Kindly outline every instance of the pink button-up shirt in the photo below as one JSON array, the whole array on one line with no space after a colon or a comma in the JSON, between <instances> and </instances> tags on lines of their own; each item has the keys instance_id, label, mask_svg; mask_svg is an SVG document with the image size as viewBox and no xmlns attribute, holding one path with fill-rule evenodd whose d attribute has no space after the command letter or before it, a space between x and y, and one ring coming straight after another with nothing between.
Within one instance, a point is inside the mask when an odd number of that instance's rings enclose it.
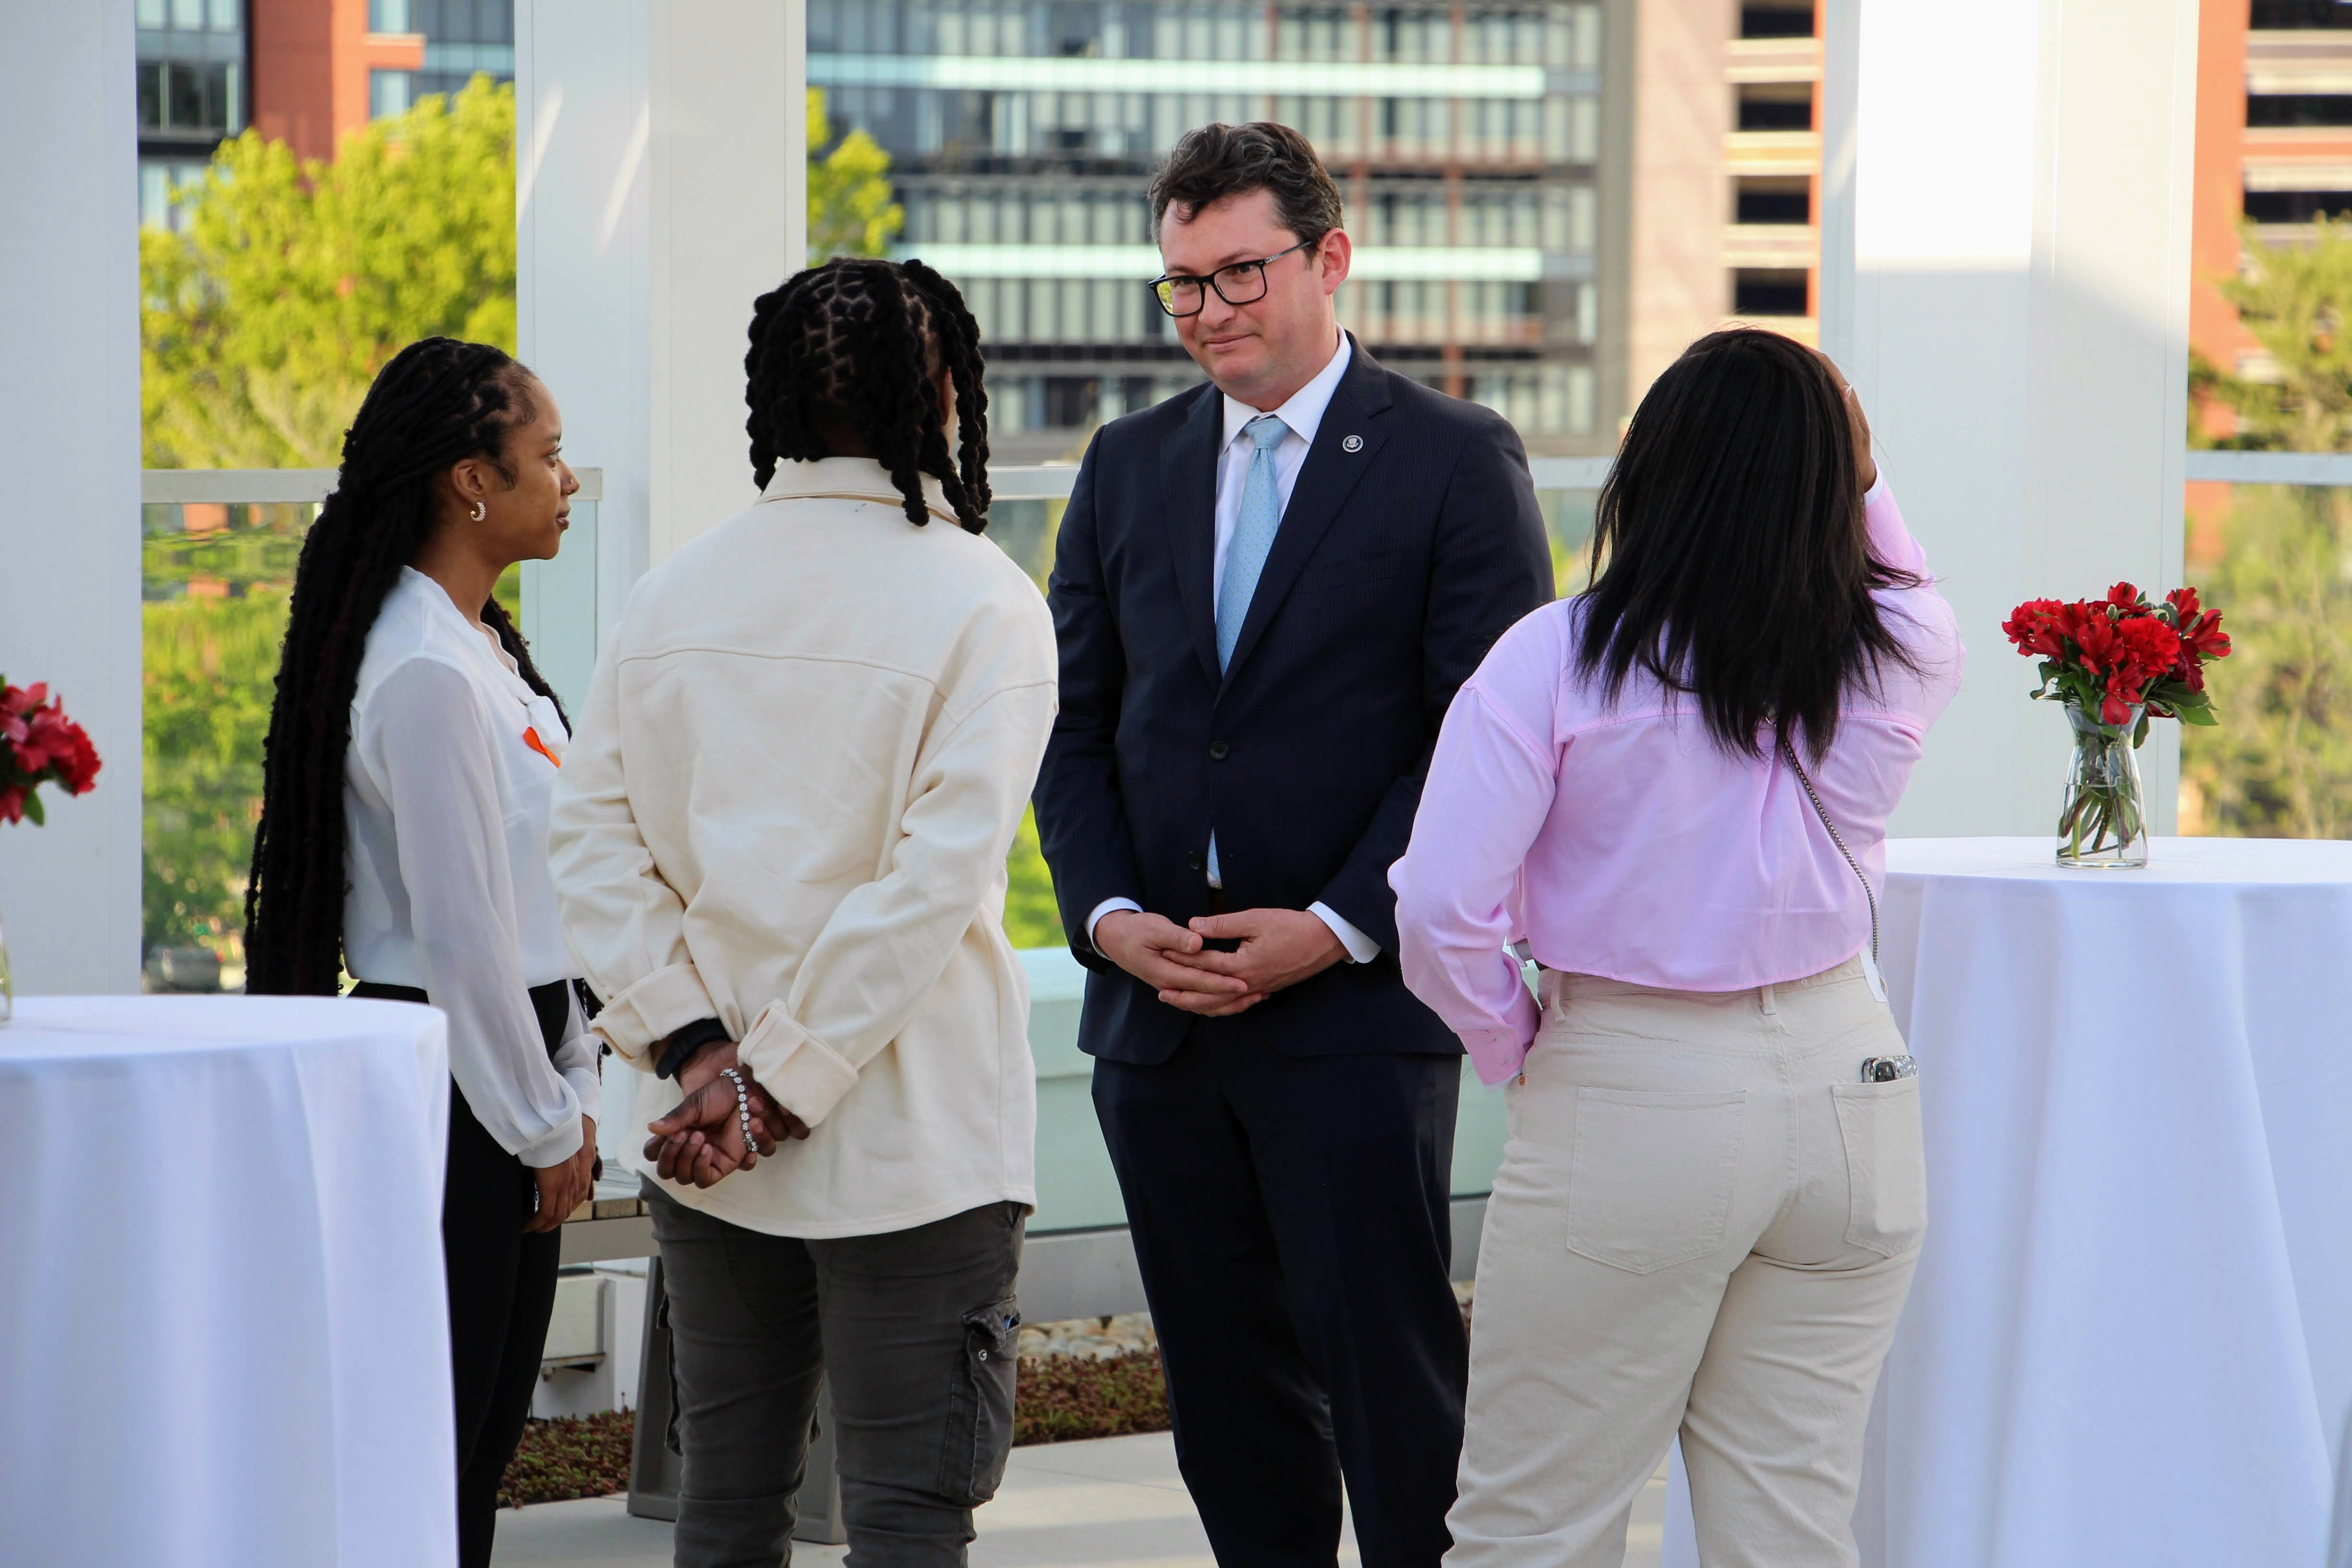
<instances>
[{"instance_id":1,"label":"pink button-up shirt","mask_svg":"<svg viewBox=\"0 0 2352 1568\"><path fill-rule=\"evenodd\" d=\"M1407 853L1392 868L1402 970L1410 988L1459 1034L1485 1082L1499 1083L1517 1073L1539 1020L1509 944L1518 942L1545 967L1682 991L1727 992L1811 975L1853 957L1869 942L1870 920L1862 889L1777 749L1756 760L1727 752L1712 738L1696 704L1633 671L1612 706L1575 668L1579 601L1568 599L1533 612L1505 635L1452 703L1435 749ZM1884 619L1921 668L1886 668L1876 689L1850 692L1829 754L1806 764L1832 819L1876 889L1883 882L1885 830L1932 724L1958 688L1963 651L1951 608L1931 585L1876 594ZM1871 546L1878 560L1926 577L1926 561L1882 479L1865 500Z\"/></svg>"}]
</instances>

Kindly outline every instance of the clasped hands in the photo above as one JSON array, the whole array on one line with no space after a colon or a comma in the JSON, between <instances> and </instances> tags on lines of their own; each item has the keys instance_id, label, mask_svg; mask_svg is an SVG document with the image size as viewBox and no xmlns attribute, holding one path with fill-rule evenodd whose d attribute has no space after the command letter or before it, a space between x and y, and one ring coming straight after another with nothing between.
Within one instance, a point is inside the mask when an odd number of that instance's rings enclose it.
<instances>
[{"instance_id":1,"label":"clasped hands","mask_svg":"<svg viewBox=\"0 0 2352 1568\"><path fill-rule=\"evenodd\" d=\"M1155 988L1162 1003L1205 1017L1227 1017L1249 1009L1276 991L1298 984L1345 958L1348 952L1329 926L1311 910L1257 909L1195 919L1181 928L1160 915L1138 910L1113 910L1096 923L1093 938L1097 950L1124 970ZM1237 949L1229 952L1207 948L1208 941L1236 940Z\"/></svg>"},{"instance_id":2,"label":"clasped hands","mask_svg":"<svg viewBox=\"0 0 2352 1568\"><path fill-rule=\"evenodd\" d=\"M716 1040L699 1050L677 1072L685 1096L677 1107L650 1124L644 1156L656 1163L660 1178L706 1189L735 1172L752 1168L761 1156L774 1154L782 1138L806 1140L810 1127L772 1098L739 1063L737 1045ZM752 1134L747 1142L734 1082L720 1074L736 1068L747 1090Z\"/></svg>"}]
</instances>

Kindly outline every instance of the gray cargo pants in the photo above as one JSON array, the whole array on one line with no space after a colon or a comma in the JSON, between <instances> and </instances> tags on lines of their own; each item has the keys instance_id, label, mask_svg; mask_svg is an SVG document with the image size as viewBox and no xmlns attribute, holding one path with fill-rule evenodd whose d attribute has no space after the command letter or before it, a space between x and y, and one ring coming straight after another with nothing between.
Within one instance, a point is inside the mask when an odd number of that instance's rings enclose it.
<instances>
[{"instance_id":1,"label":"gray cargo pants","mask_svg":"<svg viewBox=\"0 0 2352 1568\"><path fill-rule=\"evenodd\" d=\"M974 1506L994 1495L1010 1451L1019 1319L1014 1287L1027 1209L1018 1203L994 1203L911 1229L864 1237L804 1240L754 1232L688 1208L646 1184L664 1268L683 1474L674 1545L676 1568L777 1568L787 1562L820 1378L829 1379L849 1562L860 1568L928 1568L965 1563Z\"/></svg>"}]
</instances>

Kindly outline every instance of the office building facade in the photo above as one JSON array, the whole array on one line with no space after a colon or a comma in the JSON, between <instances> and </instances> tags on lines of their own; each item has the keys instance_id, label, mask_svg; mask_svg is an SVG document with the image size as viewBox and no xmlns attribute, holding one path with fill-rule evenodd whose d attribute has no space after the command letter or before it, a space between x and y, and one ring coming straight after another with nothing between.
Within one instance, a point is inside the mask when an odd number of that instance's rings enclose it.
<instances>
[{"instance_id":1,"label":"office building facade","mask_svg":"<svg viewBox=\"0 0 2352 1568\"><path fill-rule=\"evenodd\" d=\"M1340 184L1359 260L1339 302L1343 321L1392 368L1506 412L1537 451L1601 450L1613 442L1615 411L1603 405L1601 371L1609 355L1603 59L1608 26L1601 0L1477 0L1408 8L1223 0L1039 5L1002 0L810 0L809 81L826 89L836 125L863 127L887 149L907 225L899 250L936 264L965 290L991 343L995 448L1011 461L1071 458L1091 426L1189 386L1199 375L1143 285L1159 268L1144 197L1150 173L1184 129L1211 121L1281 120L1309 135Z\"/></svg>"}]
</instances>

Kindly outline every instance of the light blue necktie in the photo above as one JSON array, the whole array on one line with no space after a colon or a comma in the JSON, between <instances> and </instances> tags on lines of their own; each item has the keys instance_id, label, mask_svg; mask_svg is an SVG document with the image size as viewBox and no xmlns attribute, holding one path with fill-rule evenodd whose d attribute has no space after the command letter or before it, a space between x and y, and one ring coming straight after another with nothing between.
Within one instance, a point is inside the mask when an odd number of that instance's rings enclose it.
<instances>
[{"instance_id":1,"label":"light blue necktie","mask_svg":"<svg viewBox=\"0 0 2352 1568\"><path fill-rule=\"evenodd\" d=\"M1277 416L1267 415L1250 421L1244 430L1255 446L1216 599L1216 645L1221 672L1229 663L1279 524L1281 507L1276 478L1275 449L1290 431Z\"/></svg>"},{"instance_id":2,"label":"light blue necktie","mask_svg":"<svg viewBox=\"0 0 2352 1568\"><path fill-rule=\"evenodd\" d=\"M1255 445L1233 535L1229 543L1216 605L1216 641L1220 671L1228 666L1280 521L1280 500L1276 479L1275 449L1290 432L1280 418L1267 414L1249 422L1244 430ZM1218 847L1213 834L1209 847L1207 878L1213 887L1223 887Z\"/></svg>"}]
</instances>

